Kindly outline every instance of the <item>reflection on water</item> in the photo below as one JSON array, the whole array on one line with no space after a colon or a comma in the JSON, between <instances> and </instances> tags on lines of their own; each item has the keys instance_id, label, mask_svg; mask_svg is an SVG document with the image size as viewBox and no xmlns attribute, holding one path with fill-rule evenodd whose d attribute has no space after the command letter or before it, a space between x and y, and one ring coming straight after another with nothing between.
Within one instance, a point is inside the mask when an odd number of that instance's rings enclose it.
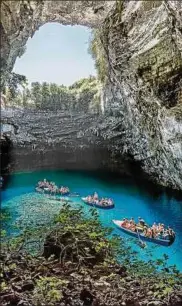
<instances>
[{"instance_id":1,"label":"reflection on water","mask_svg":"<svg viewBox=\"0 0 182 306\"><path fill-rule=\"evenodd\" d=\"M15 220L20 218L23 223L36 221L42 219L42 223L47 222L52 222L52 219L59 210L61 204L57 201L51 200L44 196L34 193L34 187L38 180L46 178L53 181L59 185L65 185L69 187L72 192L79 192L82 197L97 191L99 195L113 198L115 202L115 208L111 210L98 210L100 219L104 225L113 227L115 233L123 236L133 248L139 252L141 258L148 259L148 253L152 254L153 259L161 257L165 252L169 257L169 264L176 264L179 269L182 270L181 252L182 248L182 198L177 200L170 196L170 197L158 190L149 193L145 187L138 186L132 182L109 176L95 173L87 172L55 171L43 171L39 172L17 174L12 176L7 189L2 192L2 207L8 207L12 213ZM114 228L112 221L114 219L120 219L124 217L133 217L137 219L139 215L147 221L147 223L160 222L172 227L176 233L176 240L172 246L168 247L164 247L149 243L146 250L140 249L136 243L136 239L131 239L125 234L121 233L118 229ZM74 205L82 205L87 214L90 207L82 203L81 198L72 198Z\"/></svg>"}]
</instances>

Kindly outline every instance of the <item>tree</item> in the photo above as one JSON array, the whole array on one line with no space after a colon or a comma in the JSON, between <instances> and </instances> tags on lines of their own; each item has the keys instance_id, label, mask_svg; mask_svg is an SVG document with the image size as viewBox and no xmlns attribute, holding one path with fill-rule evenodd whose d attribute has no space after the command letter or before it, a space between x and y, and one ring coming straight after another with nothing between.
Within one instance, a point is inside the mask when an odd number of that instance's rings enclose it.
<instances>
[{"instance_id":1,"label":"tree","mask_svg":"<svg viewBox=\"0 0 182 306\"><path fill-rule=\"evenodd\" d=\"M41 107L45 109L49 109L51 104L50 93L49 84L45 82L43 82L42 87L42 102Z\"/></svg>"},{"instance_id":2,"label":"tree","mask_svg":"<svg viewBox=\"0 0 182 306\"><path fill-rule=\"evenodd\" d=\"M12 98L15 98L18 93L18 86L20 86L24 88L27 84L27 80L25 76L23 75L17 74L13 72L10 76L9 81L8 79L7 85L9 88L11 92Z\"/></svg>"},{"instance_id":3,"label":"tree","mask_svg":"<svg viewBox=\"0 0 182 306\"><path fill-rule=\"evenodd\" d=\"M27 88L25 88L22 93L22 101L23 107L27 107L29 103L31 98L31 94L29 89Z\"/></svg>"},{"instance_id":4,"label":"tree","mask_svg":"<svg viewBox=\"0 0 182 306\"><path fill-rule=\"evenodd\" d=\"M59 86L57 84L53 83L51 83L50 86L50 107L48 108L55 110L59 109L61 108L60 97L60 93Z\"/></svg>"},{"instance_id":5,"label":"tree","mask_svg":"<svg viewBox=\"0 0 182 306\"><path fill-rule=\"evenodd\" d=\"M42 90L41 86L42 87L40 83L38 82L32 82L31 85L31 97L35 104L36 108L40 109L42 105Z\"/></svg>"},{"instance_id":6,"label":"tree","mask_svg":"<svg viewBox=\"0 0 182 306\"><path fill-rule=\"evenodd\" d=\"M92 36L89 44L89 48L88 51L91 55L95 62L95 67L97 72L98 78L101 82L102 83L104 83L106 81L107 77L107 68L108 70L107 61L105 56L105 52L101 39L101 33L99 29L96 29L92 31Z\"/></svg>"}]
</instances>

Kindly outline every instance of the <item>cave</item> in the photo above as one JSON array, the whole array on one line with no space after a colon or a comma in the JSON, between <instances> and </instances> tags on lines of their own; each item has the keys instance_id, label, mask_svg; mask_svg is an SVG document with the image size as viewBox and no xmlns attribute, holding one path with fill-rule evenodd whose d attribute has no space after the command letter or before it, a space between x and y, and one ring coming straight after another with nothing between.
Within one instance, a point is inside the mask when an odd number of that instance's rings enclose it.
<instances>
[{"instance_id":1,"label":"cave","mask_svg":"<svg viewBox=\"0 0 182 306\"><path fill-rule=\"evenodd\" d=\"M12 162L13 157L12 154L13 145L12 142L9 137L5 135L1 135L0 143L1 151L0 153L1 167L0 175L2 179L0 188L5 189L7 185L10 178L11 172L10 166Z\"/></svg>"},{"instance_id":2,"label":"cave","mask_svg":"<svg viewBox=\"0 0 182 306\"><path fill-rule=\"evenodd\" d=\"M122 170L130 159L137 162L144 173L157 184L180 190L182 189L182 147L181 136L182 132L181 109L181 91L180 86L161 85L156 92L157 81L163 82L169 74L177 79L181 85L181 43L182 35L181 31L182 25L181 14L182 6L181 2L169 1L162 1L157 5L146 6L147 1L65 1L59 1L55 7L54 1L43 1L39 2L23 1L12 2L2 1L1 6L2 15L1 24L1 63L2 87L11 72L16 59L22 52L28 38L33 36L36 30L44 24L50 22L58 22L64 25L73 25L78 24L98 29L104 52L103 55L107 64L106 77L102 86L102 107L103 113L96 119L91 120L83 134L79 133L79 141L75 144L75 156L80 155L80 147L84 147L86 155L88 148L91 156L96 149L97 160L93 162L100 168L110 165L112 169ZM21 115L15 114L11 118L1 117L6 122L16 125L18 121L22 123ZM20 156L24 156L30 143L21 144L21 151ZM40 160L44 161L44 147L42 151L36 150L41 156ZM102 163L99 156L103 156L102 149L106 158ZM166 97L170 108L166 107ZM24 167L29 164L26 160ZM165 93L169 90L169 94Z\"/></svg>"},{"instance_id":3,"label":"cave","mask_svg":"<svg viewBox=\"0 0 182 306\"><path fill-rule=\"evenodd\" d=\"M1 4L1 102L1 183L0 187L2 204L1 226L2 255L0 259L3 269L1 274L2 284L0 302L3 306L12 305L98 305L167 305L172 306L181 305L182 297L181 279L182 263L181 259L182 229L182 58L182 1L164 0L156 1L150 0L79 1L31 0L9 1L3 0ZM92 29L94 34L95 62L97 78L90 77L89 82L97 82L97 90L92 92L86 88L87 99L76 91L74 82L68 89L77 93L74 97L70 95L67 103L64 95L60 94L65 103L59 106L56 99L49 103L50 95L45 91L44 102L40 101L39 91L34 91L35 101L34 105L24 100L20 102L21 107L7 106L7 88L16 83L16 77L24 81L24 77L13 72L16 59L26 53L27 40L49 23L56 23L65 27L80 25ZM156 278L161 281L156 285ZM84 104L80 104L81 98Z\"/></svg>"}]
</instances>

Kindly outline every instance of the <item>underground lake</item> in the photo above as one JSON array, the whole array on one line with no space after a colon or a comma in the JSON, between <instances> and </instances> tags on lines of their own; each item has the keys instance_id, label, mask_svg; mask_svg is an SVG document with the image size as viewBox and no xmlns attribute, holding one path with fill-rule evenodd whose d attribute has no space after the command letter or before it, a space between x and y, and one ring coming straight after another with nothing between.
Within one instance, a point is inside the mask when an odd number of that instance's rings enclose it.
<instances>
[{"instance_id":1,"label":"underground lake","mask_svg":"<svg viewBox=\"0 0 182 306\"><path fill-rule=\"evenodd\" d=\"M69 196L70 205L74 207L82 206L85 214L89 213L90 207L83 203L81 197L92 194L96 191L100 197L108 197L113 199L115 203L114 209L107 210L97 209L102 225L112 227L113 233L121 236L132 249L138 252L138 256L143 260L156 259L162 258L163 254L168 255L168 265L175 265L182 272L181 248L182 250L182 199L178 199L168 195L164 192L159 194L147 192L145 188L128 179L122 179L107 173L82 171L44 170L32 172L20 173L11 175L5 189L1 191L2 209L8 209L11 217L11 222L8 228L9 233L13 234L13 226L18 221L23 221L23 226L34 224L34 222L50 223L59 211L62 204L58 201L43 194L39 194L35 190L37 182L45 178L56 183L58 186L68 186L72 193L77 193L81 196ZM152 243L148 243L145 249L141 248L137 239L131 238L114 227L112 220L116 219L131 218L132 216L136 220L140 217L144 218L148 224L153 224L153 222L162 223L173 228L176 234L176 241L169 247L160 246Z\"/></svg>"}]
</instances>

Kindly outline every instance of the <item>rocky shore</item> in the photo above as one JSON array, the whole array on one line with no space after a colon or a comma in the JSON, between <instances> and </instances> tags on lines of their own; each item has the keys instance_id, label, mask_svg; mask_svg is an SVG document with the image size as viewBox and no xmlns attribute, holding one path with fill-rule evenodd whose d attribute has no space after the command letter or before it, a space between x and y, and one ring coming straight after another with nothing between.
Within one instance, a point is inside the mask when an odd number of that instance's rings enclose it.
<instances>
[{"instance_id":1,"label":"rocky shore","mask_svg":"<svg viewBox=\"0 0 182 306\"><path fill-rule=\"evenodd\" d=\"M182 275L174 268L167 267L164 260L159 261L157 265L161 267L161 271L157 270L156 262L151 261L145 263L137 259L136 255L126 248L125 242L114 237L111 239L106 238L110 230L102 227L99 222L93 210L89 218L84 217L79 209L75 210L66 204L62 206L60 213L56 216L56 223L52 224L50 228L45 223L46 228L42 227L43 236L41 233L41 227L35 224L29 227L29 232L26 230L25 234L9 241L9 243L3 243L0 258L1 267L2 267L0 276L1 286L0 302L2 306L14 305L29 306L97 306L180 306L182 301ZM30 242L35 245L35 241L39 241L43 238L43 248L38 255L32 256L28 251L28 247ZM123 263L118 263L115 256L119 254Z\"/></svg>"}]
</instances>

